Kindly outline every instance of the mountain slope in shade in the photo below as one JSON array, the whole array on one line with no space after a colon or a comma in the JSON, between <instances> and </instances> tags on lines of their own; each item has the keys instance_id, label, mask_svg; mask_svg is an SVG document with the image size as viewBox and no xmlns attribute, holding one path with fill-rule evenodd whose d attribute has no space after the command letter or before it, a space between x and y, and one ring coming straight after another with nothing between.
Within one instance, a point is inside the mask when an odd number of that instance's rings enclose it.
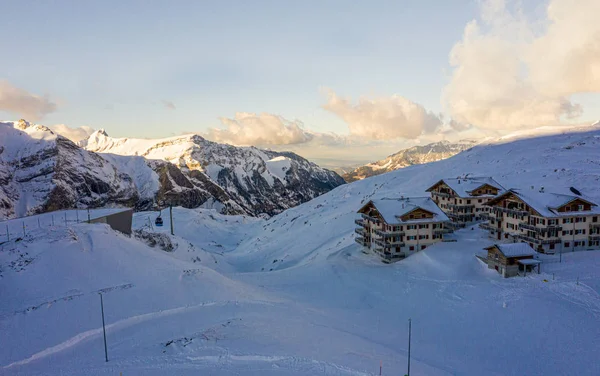
<instances>
[{"instance_id":1,"label":"mountain slope in shade","mask_svg":"<svg viewBox=\"0 0 600 376\"><path fill-rule=\"evenodd\" d=\"M157 194L159 198L189 207L203 206L216 208L225 213L245 213L253 215L272 215L312 199L344 183L343 179L335 173L320 167L293 153L262 150L254 147L238 147L212 142L193 134L153 140L125 138L111 138L101 129L79 144L87 150L97 152L116 163L117 159L130 161L122 156L145 158L150 168L159 175L160 189ZM181 197L178 186L209 193L209 195L191 196ZM120 163L121 168L133 174L134 170ZM145 177L140 177L143 182Z\"/></svg>"},{"instance_id":2,"label":"mountain slope in shade","mask_svg":"<svg viewBox=\"0 0 600 376\"><path fill-rule=\"evenodd\" d=\"M382 160L359 167L352 171L343 175L345 181L350 182L385 173L409 166L427 163L442 160L448 158L472 147L476 145L477 141L468 140L464 140L454 143L447 141L442 141L422 146L416 146L402 150Z\"/></svg>"}]
</instances>

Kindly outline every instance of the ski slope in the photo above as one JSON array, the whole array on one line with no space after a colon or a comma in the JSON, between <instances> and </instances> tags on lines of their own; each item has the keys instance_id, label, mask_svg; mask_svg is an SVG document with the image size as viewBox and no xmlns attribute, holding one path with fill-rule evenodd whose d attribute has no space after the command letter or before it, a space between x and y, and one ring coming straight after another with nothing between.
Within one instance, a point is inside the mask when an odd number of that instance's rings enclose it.
<instances>
[{"instance_id":1,"label":"ski slope","mask_svg":"<svg viewBox=\"0 0 600 376\"><path fill-rule=\"evenodd\" d=\"M384 375L405 374L407 358L407 319L412 318L411 375L600 375L599 345L600 329L600 251L568 253L543 260L542 273L505 280L474 257L493 242L477 226L456 232L456 242L440 243L395 264L385 265L373 256L363 254L353 239L355 211L370 198L420 194L438 179L466 174L491 175L505 187L545 185L546 190L564 190L573 185L593 199L600 201L599 130L585 131L482 145L444 161L411 167L336 188L329 193L267 220L238 216L222 216L211 210L173 208L175 236L170 237L170 218L163 211L164 227L152 227L156 212L135 213L134 228L167 236L177 245L171 253L114 232L104 225L72 224L66 227L38 228L22 240L4 243L0 252L0 297L0 331L3 345L0 349L0 374L15 375L165 375L378 375L381 361ZM104 362L98 291L104 291L109 361Z\"/></svg>"}]
</instances>

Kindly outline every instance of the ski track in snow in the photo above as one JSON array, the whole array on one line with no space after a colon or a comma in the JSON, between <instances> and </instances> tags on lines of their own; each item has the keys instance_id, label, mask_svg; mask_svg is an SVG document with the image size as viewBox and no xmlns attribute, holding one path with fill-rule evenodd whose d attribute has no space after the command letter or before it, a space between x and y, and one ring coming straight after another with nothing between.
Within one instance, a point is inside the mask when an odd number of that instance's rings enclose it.
<instances>
[{"instance_id":1,"label":"ski track in snow","mask_svg":"<svg viewBox=\"0 0 600 376\"><path fill-rule=\"evenodd\" d=\"M141 323L148 320L160 318L180 313L190 310L211 306L243 303L254 304L270 304L270 302L264 302L254 300L250 301L241 301L205 302L194 305L180 307L143 314L126 318L110 324L106 325L106 331L118 330ZM70 348L90 338L101 335L103 331L102 327L93 329L80 333L69 339L59 344L41 351L23 360L14 362L3 367L5 369L26 364L60 352Z\"/></svg>"}]
</instances>

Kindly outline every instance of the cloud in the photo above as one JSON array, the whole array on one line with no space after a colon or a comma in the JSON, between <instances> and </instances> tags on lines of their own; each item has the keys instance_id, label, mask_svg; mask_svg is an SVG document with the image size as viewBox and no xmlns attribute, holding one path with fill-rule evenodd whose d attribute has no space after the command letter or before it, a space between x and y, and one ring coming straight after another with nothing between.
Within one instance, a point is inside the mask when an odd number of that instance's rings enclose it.
<instances>
[{"instance_id":1,"label":"cloud","mask_svg":"<svg viewBox=\"0 0 600 376\"><path fill-rule=\"evenodd\" d=\"M383 98L369 99L365 97L361 97L356 105L347 99L341 98L331 90L327 90L328 99L323 108L335 114L347 123L351 136L355 136L370 140L385 140L401 138L406 139L415 139L421 135L435 132L441 124L440 117L428 111L421 105L413 102L399 95Z\"/></svg>"},{"instance_id":2,"label":"cloud","mask_svg":"<svg viewBox=\"0 0 600 376\"><path fill-rule=\"evenodd\" d=\"M259 145L263 146L272 145L286 145L304 143L312 140L312 135L303 129L303 123L297 120L293 121L289 121L278 115L266 113L257 114L253 113L238 112L233 119L227 118L219 118L225 128L212 128L206 133L206 137L215 141L219 142L245 146L252 145Z\"/></svg>"},{"instance_id":3,"label":"cloud","mask_svg":"<svg viewBox=\"0 0 600 376\"><path fill-rule=\"evenodd\" d=\"M48 96L40 96L32 94L22 89L16 87L4 80L0 80L0 110L15 113L30 120L38 120L50 113L56 111L57 107L55 103L51 102Z\"/></svg>"},{"instance_id":4,"label":"cloud","mask_svg":"<svg viewBox=\"0 0 600 376\"><path fill-rule=\"evenodd\" d=\"M164 107L170 110L175 110L176 108L175 104L173 102L165 100L162 100L162 105L163 103Z\"/></svg>"},{"instance_id":5,"label":"cloud","mask_svg":"<svg viewBox=\"0 0 600 376\"><path fill-rule=\"evenodd\" d=\"M75 128L72 128L64 124L53 125L48 127L54 132L63 136L73 141L73 142L77 142L81 140L86 139L94 132L94 129L88 126L83 126Z\"/></svg>"},{"instance_id":6,"label":"cloud","mask_svg":"<svg viewBox=\"0 0 600 376\"><path fill-rule=\"evenodd\" d=\"M600 11L600 0L551 0L547 6L545 19L535 22L529 21L518 7L500 0L482 2L481 20L472 20L465 28L462 40L455 45L450 54L450 63L454 68L450 82L443 92L443 103L449 115L458 123L472 124L483 129L510 130L556 124L565 119L578 118L582 113L582 107L569 99L575 93L600 92L600 24L596 16Z\"/></svg>"}]
</instances>

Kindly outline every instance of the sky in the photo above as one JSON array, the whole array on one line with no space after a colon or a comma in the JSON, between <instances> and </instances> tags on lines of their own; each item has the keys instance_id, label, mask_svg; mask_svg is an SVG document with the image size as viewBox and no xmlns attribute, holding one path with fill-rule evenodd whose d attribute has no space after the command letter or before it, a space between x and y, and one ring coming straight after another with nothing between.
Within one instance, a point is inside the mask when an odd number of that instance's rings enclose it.
<instances>
[{"instance_id":1,"label":"sky","mask_svg":"<svg viewBox=\"0 0 600 376\"><path fill-rule=\"evenodd\" d=\"M437 141L502 135L515 130L551 125L591 122L600 119L600 21L600 2L596 0L551 0L529 1L496 0L314 1L128 1L110 2L24 1L0 3L0 50L0 119L13 120L22 118L49 126L73 139L84 138L95 129L104 129L112 137L158 138L193 132L218 142L293 151L327 166L351 165L380 159L404 147Z\"/></svg>"}]
</instances>

